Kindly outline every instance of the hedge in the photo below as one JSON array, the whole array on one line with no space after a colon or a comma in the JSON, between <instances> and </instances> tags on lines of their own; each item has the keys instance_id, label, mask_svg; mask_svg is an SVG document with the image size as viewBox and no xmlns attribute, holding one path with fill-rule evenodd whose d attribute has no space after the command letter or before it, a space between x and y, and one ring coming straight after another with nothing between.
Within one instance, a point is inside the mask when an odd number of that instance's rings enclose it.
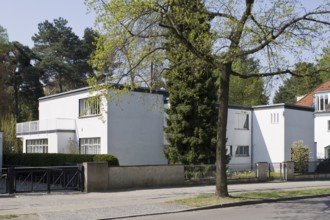
<instances>
[{"instance_id":1,"label":"hedge","mask_svg":"<svg viewBox=\"0 0 330 220\"><path fill-rule=\"evenodd\" d=\"M33 153L29 153L25 154L3 154L3 161L4 167L15 166L31 166L35 167L46 166L59 166L74 165L85 162L91 162L106 161L109 165L114 166L118 166L119 162L117 158L111 155L90 155L68 154L57 154L51 153L47 154Z\"/></svg>"}]
</instances>

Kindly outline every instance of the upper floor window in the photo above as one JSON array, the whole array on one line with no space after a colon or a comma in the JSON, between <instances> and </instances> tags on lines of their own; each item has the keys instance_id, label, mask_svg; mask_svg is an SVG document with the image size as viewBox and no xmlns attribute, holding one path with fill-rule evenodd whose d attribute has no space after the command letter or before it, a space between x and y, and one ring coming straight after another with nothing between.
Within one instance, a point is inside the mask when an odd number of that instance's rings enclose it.
<instances>
[{"instance_id":1,"label":"upper floor window","mask_svg":"<svg viewBox=\"0 0 330 220\"><path fill-rule=\"evenodd\" d=\"M278 124L279 122L279 113L271 113L271 124Z\"/></svg>"},{"instance_id":2,"label":"upper floor window","mask_svg":"<svg viewBox=\"0 0 330 220\"><path fill-rule=\"evenodd\" d=\"M316 95L315 96L314 100L315 110L318 111L327 111L329 102L328 99L328 94L318 94Z\"/></svg>"},{"instance_id":3,"label":"upper floor window","mask_svg":"<svg viewBox=\"0 0 330 220\"><path fill-rule=\"evenodd\" d=\"M249 114L245 113L236 113L235 116L235 129L249 129Z\"/></svg>"},{"instance_id":4,"label":"upper floor window","mask_svg":"<svg viewBox=\"0 0 330 220\"><path fill-rule=\"evenodd\" d=\"M80 99L79 102L79 116L81 117L88 116L99 115L100 113L100 98L93 97L95 98L88 98Z\"/></svg>"}]
</instances>

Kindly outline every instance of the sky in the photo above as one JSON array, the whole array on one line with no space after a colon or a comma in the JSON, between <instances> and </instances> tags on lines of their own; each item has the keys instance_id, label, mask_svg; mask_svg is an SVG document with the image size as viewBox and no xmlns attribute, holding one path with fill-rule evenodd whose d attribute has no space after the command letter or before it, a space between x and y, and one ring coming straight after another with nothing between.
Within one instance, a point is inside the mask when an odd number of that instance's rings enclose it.
<instances>
[{"instance_id":1,"label":"sky","mask_svg":"<svg viewBox=\"0 0 330 220\"><path fill-rule=\"evenodd\" d=\"M51 22L55 19L61 17L65 18L68 22L67 26L72 28L74 33L82 38L85 28L94 26L95 15L92 13L87 14L88 10L87 7L84 3L84 0L0 0L0 25L4 27L7 31L8 35L10 41L18 41L24 45L31 47L34 45L31 37L38 32L38 24L47 20Z\"/></svg>"},{"instance_id":2,"label":"sky","mask_svg":"<svg viewBox=\"0 0 330 220\"><path fill-rule=\"evenodd\" d=\"M81 37L83 36L84 29L88 27L94 27L95 13L88 13L87 7L84 3L84 0L0 0L0 25L4 27L7 31L10 41L18 41L24 45L31 47L33 47L33 42L31 38L34 34L38 33L38 24L47 20L51 22L55 19L62 17L68 21L68 26L72 28L74 33ZM312 8L314 7L324 0L301 0L302 4L307 8Z\"/></svg>"}]
</instances>

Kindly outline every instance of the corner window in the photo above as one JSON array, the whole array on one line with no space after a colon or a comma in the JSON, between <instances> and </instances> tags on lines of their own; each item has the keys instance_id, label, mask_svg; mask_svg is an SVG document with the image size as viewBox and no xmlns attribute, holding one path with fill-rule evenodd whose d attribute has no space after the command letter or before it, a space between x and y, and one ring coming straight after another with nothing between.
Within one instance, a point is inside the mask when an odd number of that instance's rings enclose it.
<instances>
[{"instance_id":1,"label":"corner window","mask_svg":"<svg viewBox=\"0 0 330 220\"><path fill-rule=\"evenodd\" d=\"M100 98L98 97L99 98L93 97L95 98L90 98L80 99L79 102L79 116L82 117L98 115L100 114Z\"/></svg>"},{"instance_id":2,"label":"corner window","mask_svg":"<svg viewBox=\"0 0 330 220\"><path fill-rule=\"evenodd\" d=\"M240 157L245 157L249 156L249 146L237 146L237 147L236 151L235 156Z\"/></svg>"},{"instance_id":3,"label":"corner window","mask_svg":"<svg viewBox=\"0 0 330 220\"><path fill-rule=\"evenodd\" d=\"M249 114L245 113L236 113L235 116L235 129L249 129Z\"/></svg>"},{"instance_id":4,"label":"corner window","mask_svg":"<svg viewBox=\"0 0 330 220\"><path fill-rule=\"evenodd\" d=\"M80 154L100 154L101 150L100 143L100 138L98 137L96 138L80 138L79 141L79 150Z\"/></svg>"},{"instance_id":5,"label":"corner window","mask_svg":"<svg viewBox=\"0 0 330 220\"><path fill-rule=\"evenodd\" d=\"M30 140L26 140L26 152L29 153L48 153L48 139L34 139Z\"/></svg>"},{"instance_id":6,"label":"corner window","mask_svg":"<svg viewBox=\"0 0 330 220\"><path fill-rule=\"evenodd\" d=\"M315 110L318 111L327 111L329 103L328 96L328 94L317 94L319 95L315 95L314 100L315 106Z\"/></svg>"},{"instance_id":7,"label":"corner window","mask_svg":"<svg viewBox=\"0 0 330 220\"><path fill-rule=\"evenodd\" d=\"M226 154L230 156L233 156L233 148L231 144L230 146L226 146Z\"/></svg>"}]
</instances>

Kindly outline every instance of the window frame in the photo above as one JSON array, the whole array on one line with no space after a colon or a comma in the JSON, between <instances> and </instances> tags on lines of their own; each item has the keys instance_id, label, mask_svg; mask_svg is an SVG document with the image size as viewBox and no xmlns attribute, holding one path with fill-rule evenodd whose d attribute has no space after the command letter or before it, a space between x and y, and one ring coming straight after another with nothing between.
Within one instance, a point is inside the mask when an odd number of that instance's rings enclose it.
<instances>
[{"instance_id":1,"label":"window frame","mask_svg":"<svg viewBox=\"0 0 330 220\"><path fill-rule=\"evenodd\" d=\"M99 137L89 137L85 138L79 138L79 154L87 155L88 154L101 154L101 138Z\"/></svg>"},{"instance_id":2,"label":"window frame","mask_svg":"<svg viewBox=\"0 0 330 220\"><path fill-rule=\"evenodd\" d=\"M81 118L92 117L101 115L101 98L99 97L88 97L90 98L85 98L79 99L78 108L79 114L79 118Z\"/></svg>"},{"instance_id":3,"label":"window frame","mask_svg":"<svg viewBox=\"0 0 330 220\"><path fill-rule=\"evenodd\" d=\"M233 129L238 130L249 130L250 128L250 123L249 119L250 121L249 113L235 113L234 124L235 128Z\"/></svg>"},{"instance_id":4,"label":"window frame","mask_svg":"<svg viewBox=\"0 0 330 220\"><path fill-rule=\"evenodd\" d=\"M249 157L250 155L250 149L248 145L241 145L237 146L235 153L235 157Z\"/></svg>"},{"instance_id":5,"label":"window frame","mask_svg":"<svg viewBox=\"0 0 330 220\"><path fill-rule=\"evenodd\" d=\"M26 140L26 153L48 153L48 138L43 138L39 139L30 139Z\"/></svg>"}]
</instances>

